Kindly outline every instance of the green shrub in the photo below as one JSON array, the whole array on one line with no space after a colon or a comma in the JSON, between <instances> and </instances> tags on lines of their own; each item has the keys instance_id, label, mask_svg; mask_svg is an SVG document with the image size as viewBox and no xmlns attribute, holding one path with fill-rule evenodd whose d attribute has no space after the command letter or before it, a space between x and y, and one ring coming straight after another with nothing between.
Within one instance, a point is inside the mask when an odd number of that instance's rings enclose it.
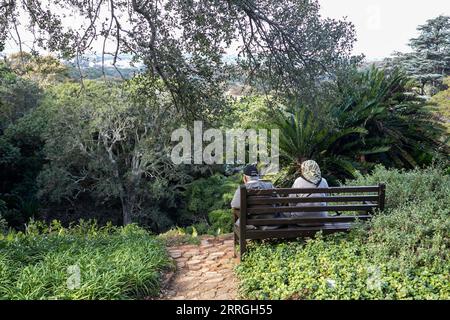
<instances>
[{"instance_id":1,"label":"green shrub","mask_svg":"<svg viewBox=\"0 0 450 320\"><path fill-rule=\"evenodd\" d=\"M193 224L186 228L186 233L191 234L194 226L198 234L217 234L219 230L221 233L230 232L232 224L231 219L230 203L238 186L239 186L241 177L238 175L228 177L218 174L207 178L203 178L196 180L187 186L184 196L185 196L186 207L183 214L186 224L191 223Z\"/></svg>"},{"instance_id":2,"label":"green shrub","mask_svg":"<svg viewBox=\"0 0 450 320\"><path fill-rule=\"evenodd\" d=\"M26 232L11 232L5 236L0 236L0 299L130 299L156 295L159 291L160 273L171 264L162 242L134 224L123 227L114 227L110 225L100 228L94 223L82 221L79 225L65 229L56 221L49 226L34 222L27 226ZM74 275L74 268L80 268L80 284L71 289L68 283Z\"/></svg>"},{"instance_id":3,"label":"green shrub","mask_svg":"<svg viewBox=\"0 0 450 320\"><path fill-rule=\"evenodd\" d=\"M288 298L311 299L450 299L450 176L444 175L442 169L434 168L406 172L377 168L372 176L360 176L352 184L372 184L380 182L387 182L387 197L388 209L377 215L368 224L359 226L349 234L337 234L324 237L319 236L311 240L278 244L266 243L262 245L252 244L246 257L237 270L241 283L241 292L244 297L260 299L283 299Z\"/></svg>"},{"instance_id":4,"label":"green shrub","mask_svg":"<svg viewBox=\"0 0 450 320\"><path fill-rule=\"evenodd\" d=\"M243 262L237 268L238 274L241 279L241 292L246 298L257 299L286 299L290 298L303 299L326 299L357 298L361 291L364 284L361 275L364 271L363 267L366 257L365 252L359 251L355 243L347 241L341 237L329 237L325 239L318 237L314 241L310 240L305 243L290 242L273 245L268 243L261 245L252 245ZM334 290L333 285L339 288L338 292Z\"/></svg>"},{"instance_id":5,"label":"green shrub","mask_svg":"<svg viewBox=\"0 0 450 320\"><path fill-rule=\"evenodd\" d=\"M395 208L410 201L424 201L430 199L437 201L445 200L449 198L450 191L449 176L444 169L437 167L431 167L424 169L417 169L409 171L394 169L387 169L382 166L376 166L374 171L369 175L358 174L356 179L347 183L349 185L375 185L379 183L386 183L386 207L391 208Z\"/></svg>"},{"instance_id":6,"label":"green shrub","mask_svg":"<svg viewBox=\"0 0 450 320\"><path fill-rule=\"evenodd\" d=\"M230 209L220 209L212 211L208 214L208 218L211 225L211 229L216 231L218 233L227 233L232 232L232 213Z\"/></svg>"},{"instance_id":7,"label":"green shrub","mask_svg":"<svg viewBox=\"0 0 450 320\"><path fill-rule=\"evenodd\" d=\"M186 210L189 215L200 217L206 217L208 213L214 210L228 208L235 191L240 182L240 176L232 176L228 177L218 174L217 174L210 177L198 179L188 185L185 192Z\"/></svg>"},{"instance_id":8,"label":"green shrub","mask_svg":"<svg viewBox=\"0 0 450 320\"><path fill-rule=\"evenodd\" d=\"M9 226L16 229L22 229L27 222L31 219L35 219L39 217L39 206L38 202L34 199L23 199L20 195L16 194L0 194L0 200L4 203L5 207L2 214L3 218L7 221Z\"/></svg>"}]
</instances>

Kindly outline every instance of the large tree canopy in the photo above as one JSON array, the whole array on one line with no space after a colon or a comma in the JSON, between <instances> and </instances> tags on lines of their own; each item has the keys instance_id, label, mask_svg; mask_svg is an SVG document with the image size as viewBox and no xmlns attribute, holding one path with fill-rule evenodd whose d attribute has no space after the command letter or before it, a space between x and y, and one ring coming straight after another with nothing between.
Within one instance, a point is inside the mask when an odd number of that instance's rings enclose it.
<instances>
[{"instance_id":1,"label":"large tree canopy","mask_svg":"<svg viewBox=\"0 0 450 320\"><path fill-rule=\"evenodd\" d=\"M250 79L262 79L265 90L282 89L284 93L304 94L314 87L318 79L325 77L348 58L355 38L353 26L348 22L321 18L317 0L289 0L285 1L255 0L74 0L43 1L37 0L0 0L0 50L9 35L20 41L19 27L25 27L33 34L35 46L79 60L84 53L100 46L102 55L112 55L114 65L122 53L130 53L145 63L149 71L163 80L165 85L170 91L175 104L189 116L208 116L212 107L223 104L222 86L228 70L223 58L224 52L235 53Z\"/></svg>"}]
</instances>

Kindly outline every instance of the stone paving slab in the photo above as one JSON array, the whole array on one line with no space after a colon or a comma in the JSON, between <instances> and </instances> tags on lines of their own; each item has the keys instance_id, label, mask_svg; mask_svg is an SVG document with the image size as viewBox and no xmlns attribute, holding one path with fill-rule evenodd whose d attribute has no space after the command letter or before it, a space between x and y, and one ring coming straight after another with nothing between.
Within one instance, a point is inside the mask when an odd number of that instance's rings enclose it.
<instances>
[{"instance_id":1,"label":"stone paving slab","mask_svg":"<svg viewBox=\"0 0 450 320\"><path fill-rule=\"evenodd\" d=\"M217 237L205 236L201 237L199 245L181 245L172 247L168 247L169 254L176 263L178 269L173 275L166 288L163 289L159 299L172 300L234 300L237 296L237 282L233 270L234 266L238 263L238 259L233 256L233 234L228 234Z\"/></svg>"}]
</instances>

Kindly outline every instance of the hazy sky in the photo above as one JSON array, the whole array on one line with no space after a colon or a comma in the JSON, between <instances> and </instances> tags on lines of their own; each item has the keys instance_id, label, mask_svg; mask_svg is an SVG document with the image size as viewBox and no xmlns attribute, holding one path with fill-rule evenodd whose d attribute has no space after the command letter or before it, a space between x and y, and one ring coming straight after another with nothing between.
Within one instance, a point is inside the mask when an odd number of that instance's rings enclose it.
<instances>
[{"instance_id":1,"label":"hazy sky","mask_svg":"<svg viewBox=\"0 0 450 320\"><path fill-rule=\"evenodd\" d=\"M345 17L355 25L357 36L357 41L354 47L354 53L364 53L368 59L377 59L389 56L392 52L397 51L405 52L410 51L408 45L409 39L417 36L416 26L426 23L427 19L434 18L441 14L450 15L450 0L318 0L322 8L322 15L333 18L340 18Z\"/></svg>"}]
</instances>

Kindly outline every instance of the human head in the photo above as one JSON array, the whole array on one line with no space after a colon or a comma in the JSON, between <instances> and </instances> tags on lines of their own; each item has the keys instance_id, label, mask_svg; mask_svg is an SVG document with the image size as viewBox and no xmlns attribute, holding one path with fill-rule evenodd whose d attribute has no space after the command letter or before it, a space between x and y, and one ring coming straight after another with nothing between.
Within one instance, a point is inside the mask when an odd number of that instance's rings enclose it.
<instances>
[{"instance_id":1,"label":"human head","mask_svg":"<svg viewBox=\"0 0 450 320\"><path fill-rule=\"evenodd\" d=\"M314 184L318 184L321 180L322 179L321 172L319 165L313 160L307 160L301 163L301 173L304 178Z\"/></svg>"},{"instance_id":2,"label":"human head","mask_svg":"<svg viewBox=\"0 0 450 320\"><path fill-rule=\"evenodd\" d=\"M243 170L243 179L244 183L247 183L252 180L258 180L259 178L259 173L257 168L256 165L247 165Z\"/></svg>"}]
</instances>

